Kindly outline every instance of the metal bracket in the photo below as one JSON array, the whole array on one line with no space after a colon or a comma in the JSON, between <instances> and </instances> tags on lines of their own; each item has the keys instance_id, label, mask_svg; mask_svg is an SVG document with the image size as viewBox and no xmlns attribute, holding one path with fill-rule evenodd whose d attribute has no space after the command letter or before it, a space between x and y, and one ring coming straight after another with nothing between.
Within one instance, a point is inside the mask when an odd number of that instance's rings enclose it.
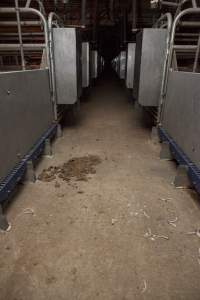
<instances>
[{"instance_id":1,"label":"metal bracket","mask_svg":"<svg viewBox=\"0 0 200 300\"><path fill-rule=\"evenodd\" d=\"M49 138L45 140L44 153L45 156L52 156L52 148L50 139Z\"/></svg>"},{"instance_id":2,"label":"metal bracket","mask_svg":"<svg viewBox=\"0 0 200 300\"><path fill-rule=\"evenodd\" d=\"M177 168L177 172L176 176L174 180L174 184L176 188L191 188L192 186L191 182L188 175L188 168L189 170L188 166L184 165L179 165Z\"/></svg>"},{"instance_id":3,"label":"metal bracket","mask_svg":"<svg viewBox=\"0 0 200 300\"><path fill-rule=\"evenodd\" d=\"M25 181L35 183L36 179L36 176L34 168L33 161L31 160L29 161L27 161L26 166Z\"/></svg>"},{"instance_id":4,"label":"metal bracket","mask_svg":"<svg viewBox=\"0 0 200 300\"><path fill-rule=\"evenodd\" d=\"M155 126L153 127L152 128L151 135L151 139L154 144L156 144L160 143L160 140L158 132L158 128Z\"/></svg>"},{"instance_id":5,"label":"metal bracket","mask_svg":"<svg viewBox=\"0 0 200 300\"><path fill-rule=\"evenodd\" d=\"M62 128L60 124L57 125L57 130L56 134L57 138L61 138L62 136Z\"/></svg>"},{"instance_id":6,"label":"metal bracket","mask_svg":"<svg viewBox=\"0 0 200 300\"><path fill-rule=\"evenodd\" d=\"M173 160L173 155L172 155L169 142L165 141L161 144L160 159L165 160Z\"/></svg>"}]
</instances>

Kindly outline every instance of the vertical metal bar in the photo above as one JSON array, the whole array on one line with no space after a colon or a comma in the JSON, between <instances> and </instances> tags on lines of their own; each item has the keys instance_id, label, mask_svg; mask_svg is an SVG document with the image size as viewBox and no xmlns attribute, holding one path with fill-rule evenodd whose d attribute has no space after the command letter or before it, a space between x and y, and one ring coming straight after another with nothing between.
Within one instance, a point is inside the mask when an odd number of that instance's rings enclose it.
<instances>
[{"instance_id":1,"label":"vertical metal bar","mask_svg":"<svg viewBox=\"0 0 200 300\"><path fill-rule=\"evenodd\" d=\"M27 8L31 6L30 5L32 0L27 0L25 7Z\"/></svg>"},{"instance_id":2,"label":"vertical metal bar","mask_svg":"<svg viewBox=\"0 0 200 300\"><path fill-rule=\"evenodd\" d=\"M194 8L197 8L197 5L196 0L192 0L192 4Z\"/></svg>"},{"instance_id":3,"label":"vertical metal bar","mask_svg":"<svg viewBox=\"0 0 200 300\"><path fill-rule=\"evenodd\" d=\"M26 67L25 66L24 52L23 45L22 37L21 26L20 16L19 9L18 0L15 0L15 7L17 19L18 34L19 36L20 49L21 59L22 70L25 70Z\"/></svg>"},{"instance_id":4,"label":"vertical metal bar","mask_svg":"<svg viewBox=\"0 0 200 300\"><path fill-rule=\"evenodd\" d=\"M198 43L196 52L194 64L193 68L193 72L197 72L198 60L199 60L200 48L200 35L199 33Z\"/></svg>"}]
</instances>

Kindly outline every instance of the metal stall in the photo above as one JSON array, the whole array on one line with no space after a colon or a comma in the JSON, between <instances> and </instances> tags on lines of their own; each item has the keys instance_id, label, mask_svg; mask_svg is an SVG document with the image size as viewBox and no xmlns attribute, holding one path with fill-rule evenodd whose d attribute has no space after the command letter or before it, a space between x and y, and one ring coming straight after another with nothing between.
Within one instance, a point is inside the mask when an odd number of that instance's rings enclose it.
<instances>
[{"instance_id":1,"label":"metal stall","mask_svg":"<svg viewBox=\"0 0 200 300\"><path fill-rule=\"evenodd\" d=\"M186 30L187 37L192 37L192 42L186 43L177 44L176 33L180 35L180 27L184 22L182 21L183 17L194 16L200 16L200 8L190 8L180 13L176 18L174 22L170 44L170 48L168 66L165 78L166 87L161 116L159 131L163 145L163 149L167 148L168 157L163 157L163 153L161 153L161 157L166 158L171 158L176 159L180 166L182 171L185 170L185 175L189 177L199 193L200 193L200 144L199 140L200 130L200 100L199 102L200 88L199 58L200 50L200 34L198 21L191 22L187 27ZM194 43L194 33L195 32L196 39ZM188 28L190 28L190 32L188 35ZM194 64L190 65L193 59ZM186 67L185 62L189 62ZM182 63L180 66L180 57ZM191 31L193 27L193 34Z\"/></svg>"},{"instance_id":2,"label":"metal stall","mask_svg":"<svg viewBox=\"0 0 200 300\"><path fill-rule=\"evenodd\" d=\"M80 35L79 31L75 28L53 28L53 45L55 68L55 81L56 85L57 105L72 105L77 104L80 98L82 91L82 79L81 56L81 42Z\"/></svg>"},{"instance_id":3,"label":"metal stall","mask_svg":"<svg viewBox=\"0 0 200 300\"><path fill-rule=\"evenodd\" d=\"M160 95L163 71L166 49L167 29L149 28L143 30L137 34L136 41L136 58L134 80L134 86L133 95L140 105L150 107L158 106Z\"/></svg>"},{"instance_id":4,"label":"metal stall","mask_svg":"<svg viewBox=\"0 0 200 300\"><path fill-rule=\"evenodd\" d=\"M0 157L0 205L5 201L10 194L12 190L23 177L28 168L30 170L38 156L43 150L48 143L50 138L56 133L57 126L54 122L53 106L51 99L49 69L48 32L46 19L40 11L31 8L10 8L0 8L0 14L5 13L9 15L13 14L17 14L17 25L19 42L11 44L8 39L8 42L0 43L0 55L3 62L7 63L7 56L9 55L11 61L16 61L18 71L7 71L7 66L4 71L2 65L0 76L0 134L1 138ZM21 20L24 15L39 17L39 25L43 31L44 41L38 45L38 43L22 42L23 33L20 26L24 23ZM36 59L40 60L39 65L34 64ZM32 57L34 63L29 64L30 57ZM39 59L37 53L41 54ZM30 179L34 180L34 176Z\"/></svg>"},{"instance_id":5,"label":"metal stall","mask_svg":"<svg viewBox=\"0 0 200 300\"><path fill-rule=\"evenodd\" d=\"M129 89L133 89L134 77L135 59L135 55L136 43L128 43L127 52L127 57L126 74L126 87Z\"/></svg>"},{"instance_id":6,"label":"metal stall","mask_svg":"<svg viewBox=\"0 0 200 300\"><path fill-rule=\"evenodd\" d=\"M137 34L136 41L136 51L134 81L134 86L133 95L136 100L144 107L159 107L158 119L160 115L160 107L162 100L162 95L164 87L164 75L166 71L166 67L168 58L169 43L170 39L172 24L172 17L170 13L166 13L155 23L154 28L144 29Z\"/></svg>"}]
</instances>

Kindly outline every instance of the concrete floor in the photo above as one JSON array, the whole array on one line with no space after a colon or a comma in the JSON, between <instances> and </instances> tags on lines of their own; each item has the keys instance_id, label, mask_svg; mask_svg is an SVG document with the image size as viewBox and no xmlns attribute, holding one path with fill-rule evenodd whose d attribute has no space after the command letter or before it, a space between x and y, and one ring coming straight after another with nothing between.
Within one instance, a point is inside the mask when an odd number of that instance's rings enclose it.
<instances>
[{"instance_id":1,"label":"concrete floor","mask_svg":"<svg viewBox=\"0 0 200 300\"><path fill-rule=\"evenodd\" d=\"M125 90L119 80L106 78L99 81L91 93L89 101L82 104L81 120L77 126L65 129L63 137L54 143L54 158L44 158L38 167L38 173L48 166L61 164L73 156L77 157L89 154L99 155L103 161L97 168L97 173L90 176L89 182L61 183L61 188L55 187L55 182L47 183L37 181L36 184L28 184L20 188L7 212L12 227L10 232L0 234L0 300L92 300L96 299L107 300L159 299L166 300L200 300L200 237L186 234L200 227L200 209L196 192L175 189L171 183L175 174L175 165L171 162L159 161L159 147L150 142L150 129L145 126L141 112L130 104ZM177 218L178 222L171 224L167 222ZM27 214L27 208L32 210L35 214ZM156 237L149 236L150 229ZM167 236L169 240L157 236Z\"/></svg>"}]
</instances>

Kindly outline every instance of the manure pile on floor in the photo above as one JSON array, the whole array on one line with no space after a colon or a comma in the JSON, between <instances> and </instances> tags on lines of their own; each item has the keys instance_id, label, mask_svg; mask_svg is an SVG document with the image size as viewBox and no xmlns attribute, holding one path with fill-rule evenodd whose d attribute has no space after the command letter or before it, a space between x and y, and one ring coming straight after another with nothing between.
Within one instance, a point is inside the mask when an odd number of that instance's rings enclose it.
<instances>
[{"instance_id":1,"label":"manure pile on floor","mask_svg":"<svg viewBox=\"0 0 200 300\"><path fill-rule=\"evenodd\" d=\"M66 163L60 166L51 166L47 169L44 169L40 175L38 176L38 180L45 182L50 182L58 178L62 179L64 181L68 182L73 179L79 181L87 181L88 179L88 175L97 173L95 167L102 162L99 156L93 155L87 155L89 156L79 157L75 157L71 159Z\"/></svg>"}]
</instances>

